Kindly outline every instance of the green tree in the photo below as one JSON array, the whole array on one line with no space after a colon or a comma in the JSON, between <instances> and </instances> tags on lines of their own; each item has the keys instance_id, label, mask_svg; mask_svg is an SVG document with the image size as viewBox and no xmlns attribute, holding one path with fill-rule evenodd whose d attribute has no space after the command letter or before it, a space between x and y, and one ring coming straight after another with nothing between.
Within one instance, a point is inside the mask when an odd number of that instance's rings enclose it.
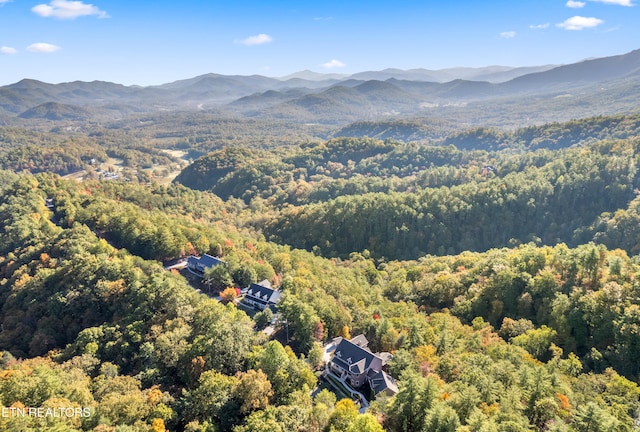
<instances>
[{"instance_id":1,"label":"green tree","mask_svg":"<svg viewBox=\"0 0 640 432\"><path fill-rule=\"evenodd\" d=\"M279 303L278 308L283 317L286 321L289 328L300 345L301 351L308 351L311 347L314 340L313 335L317 325L320 321L313 308L299 300L293 296L287 296Z\"/></svg>"},{"instance_id":2,"label":"green tree","mask_svg":"<svg viewBox=\"0 0 640 432\"><path fill-rule=\"evenodd\" d=\"M207 283L210 284L213 289L220 291L224 289L233 285L233 280L226 266L222 264L216 265L205 270L204 274L204 278Z\"/></svg>"},{"instance_id":3,"label":"green tree","mask_svg":"<svg viewBox=\"0 0 640 432\"><path fill-rule=\"evenodd\" d=\"M512 339L513 344L523 347L538 359L543 359L548 353L551 345L555 339L557 332L549 327L543 325L538 329L527 330L524 334L517 336Z\"/></svg>"},{"instance_id":4,"label":"green tree","mask_svg":"<svg viewBox=\"0 0 640 432\"><path fill-rule=\"evenodd\" d=\"M253 318L257 329L261 330L265 328L270 324L273 319L273 313L270 308L266 308L266 309L262 311L255 314Z\"/></svg>"},{"instance_id":5,"label":"green tree","mask_svg":"<svg viewBox=\"0 0 640 432\"><path fill-rule=\"evenodd\" d=\"M590 402L578 408L575 417L573 425L577 432L603 432L619 430L625 430L623 429L619 429L621 426L619 421L599 407L598 405L592 402Z\"/></svg>"},{"instance_id":6,"label":"green tree","mask_svg":"<svg viewBox=\"0 0 640 432\"><path fill-rule=\"evenodd\" d=\"M317 370L322 367L323 363L324 350L322 345L318 342L314 342L313 346L311 348L308 353L307 358L309 365L313 370Z\"/></svg>"},{"instance_id":7,"label":"green tree","mask_svg":"<svg viewBox=\"0 0 640 432\"><path fill-rule=\"evenodd\" d=\"M220 423L220 416L229 410L224 408L231 404L232 392L239 383L238 377L228 376L213 370L202 372L196 389L185 393L185 405L189 407L185 414L191 419L204 420L216 423Z\"/></svg>"},{"instance_id":8,"label":"green tree","mask_svg":"<svg viewBox=\"0 0 640 432\"><path fill-rule=\"evenodd\" d=\"M242 287L242 288L247 287L252 283L257 282L257 273L253 267L246 264L242 264L234 270L233 269L232 276L233 280L237 286Z\"/></svg>"},{"instance_id":9,"label":"green tree","mask_svg":"<svg viewBox=\"0 0 640 432\"><path fill-rule=\"evenodd\" d=\"M422 430L425 426L425 420L428 412L431 408L436 398L437 390L437 386L433 379L423 377L417 372L410 369L406 369L400 380L399 388L399 392L392 401L389 410L389 415L384 424L391 430L400 432L408 432Z\"/></svg>"},{"instance_id":10,"label":"green tree","mask_svg":"<svg viewBox=\"0 0 640 432\"><path fill-rule=\"evenodd\" d=\"M455 411L447 405L443 404L436 404L429 412L425 419L424 431L435 432L455 432L460 425L460 421Z\"/></svg>"},{"instance_id":11,"label":"green tree","mask_svg":"<svg viewBox=\"0 0 640 432\"><path fill-rule=\"evenodd\" d=\"M295 390L312 389L315 385L316 379L306 362L296 358L292 350L288 347L284 347L277 341L270 341L264 347L257 356L257 362L256 367L264 372L273 386L274 400L277 404L287 402Z\"/></svg>"}]
</instances>

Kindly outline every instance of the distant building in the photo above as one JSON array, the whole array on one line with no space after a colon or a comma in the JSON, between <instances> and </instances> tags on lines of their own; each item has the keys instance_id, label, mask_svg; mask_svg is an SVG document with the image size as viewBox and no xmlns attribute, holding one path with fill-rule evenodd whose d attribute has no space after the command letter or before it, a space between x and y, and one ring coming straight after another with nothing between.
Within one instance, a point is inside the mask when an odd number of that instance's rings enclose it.
<instances>
[{"instance_id":1,"label":"distant building","mask_svg":"<svg viewBox=\"0 0 640 432\"><path fill-rule=\"evenodd\" d=\"M201 257L191 256L187 259L187 267L189 271L200 276L204 276L204 272L208 269L220 264L226 264L225 262L216 257L204 253Z\"/></svg>"},{"instance_id":2,"label":"distant building","mask_svg":"<svg viewBox=\"0 0 640 432\"><path fill-rule=\"evenodd\" d=\"M368 348L368 342L364 335L359 335L349 340L337 337L332 343L336 346L332 356L326 367L330 371L343 380L353 388L359 391L368 384L373 393L377 396L382 393L391 396L398 392L398 388L394 378L387 374L382 368L393 357L388 353L372 353Z\"/></svg>"},{"instance_id":3,"label":"distant building","mask_svg":"<svg viewBox=\"0 0 640 432\"><path fill-rule=\"evenodd\" d=\"M266 280L259 283L252 283L246 291L243 303L250 306L254 307L255 309L264 310L267 308L274 308L281 298L281 292L271 287L270 282Z\"/></svg>"}]
</instances>

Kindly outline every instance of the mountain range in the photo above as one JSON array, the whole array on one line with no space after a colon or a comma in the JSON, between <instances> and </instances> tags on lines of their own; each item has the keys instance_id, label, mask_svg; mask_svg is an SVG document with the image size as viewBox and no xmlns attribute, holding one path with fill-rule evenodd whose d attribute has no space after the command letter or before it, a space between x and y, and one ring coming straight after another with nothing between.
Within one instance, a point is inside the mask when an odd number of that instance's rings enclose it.
<instances>
[{"instance_id":1,"label":"mountain range","mask_svg":"<svg viewBox=\"0 0 640 432\"><path fill-rule=\"evenodd\" d=\"M372 71L360 72L352 75L331 73L319 73L308 70L298 72L279 78L285 82L292 79L298 79L311 81L344 80L348 79L363 80L385 80L391 78L414 81L445 82L460 79L498 83L506 81L525 74L544 71L558 66L556 65L543 65L545 66L521 67L491 66L475 68L465 67L449 68L437 70L431 70L422 68L406 70L390 68L379 71Z\"/></svg>"},{"instance_id":2,"label":"mountain range","mask_svg":"<svg viewBox=\"0 0 640 432\"><path fill-rule=\"evenodd\" d=\"M561 117L604 115L637 110L640 93L640 49L626 54L587 60L567 65L514 68L495 66L483 68L456 68L433 71L425 69L400 70L390 69L374 72L363 72L348 76L337 74L322 74L306 71L280 78L272 78L258 75L246 76L210 74L150 87L128 86L102 81L53 84L27 79L0 88L0 121L7 123L16 118L56 121L84 121L95 118L121 118L132 113L167 111L211 110L231 116L286 119L295 121L343 124L357 120L370 120L412 116L430 116L444 118L455 115L470 123L479 117L485 122L508 125L505 113L512 113L515 120L533 123Z\"/></svg>"}]
</instances>

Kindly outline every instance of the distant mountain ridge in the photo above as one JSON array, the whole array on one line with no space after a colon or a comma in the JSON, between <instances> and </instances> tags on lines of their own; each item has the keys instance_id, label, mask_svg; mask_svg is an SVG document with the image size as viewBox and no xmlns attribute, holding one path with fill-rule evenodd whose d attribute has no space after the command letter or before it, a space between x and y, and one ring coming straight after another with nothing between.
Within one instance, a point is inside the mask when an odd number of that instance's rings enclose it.
<instances>
[{"instance_id":1,"label":"distant mountain ridge","mask_svg":"<svg viewBox=\"0 0 640 432\"><path fill-rule=\"evenodd\" d=\"M541 85L567 84L570 83L574 85L597 82L604 82L612 80L640 76L640 48L623 55L595 59L585 60L581 62L557 67L544 72L538 72L517 77L507 83L511 87L521 87L525 86L531 88Z\"/></svg>"},{"instance_id":2,"label":"distant mountain ridge","mask_svg":"<svg viewBox=\"0 0 640 432\"><path fill-rule=\"evenodd\" d=\"M465 67L449 68L437 70L432 70L420 68L416 69L404 70L391 68L380 71L370 71L357 73L349 76L350 79L365 80L384 80L391 79L415 81L422 81L443 83L459 79L474 81L485 81L493 83L498 83L507 81L519 76L525 75L530 73L541 72L557 67L557 65L543 65L545 66L523 67L491 66L475 68Z\"/></svg>"},{"instance_id":3,"label":"distant mountain ridge","mask_svg":"<svg viewBox=\"0 0 640 432\"><path fill-rule=\"evenodd\" d=\"M102 81L53 84L27 79L0 88L0 117L58 120L81 120L93 116L120 117L135 112L214 110L219 113L252 117L279 118L296 121L344 124L359 120L371 120L402 116L436 114L441 117L474 109L484 115L489 111L508 110L512 112L522 111L533 102L556 107L561 116L573 113L586 116L613 114L633 107L640 98L640 49L626 54L588 60L568 65L519 68L492 66L481 68L454 68L432 71L425 69L400 70L394 69L350 75L323 74L307 71L280 78L272 78L260 75L230 76L212 73L161 85L148 87L128 86ZM548 121L548 113L530 111L523 117L532 122ZM600 102L604 99L611 101L606 105Z\"/></svg>"},{"instance_id":4,"label":"distant mountain ridge","mask_svg":"<svg viewBox=\"0 0 640 432\"><path fill-rule=\"evenodd\" d=\"M284 81L299 79L312 81L343 80L377 80L384 81L392 78L400 80L423 81L442 83L458 79L477 81L486 81L494 83L504 82L519 76L532 73L545 71L559 66L557 65L548 65L524 67L494 66L481 67L457 67L434 70L419 68L405 70L396 68L389 68L378 71L365 71L352 74L322 73L309 70L300 71L277 79Z\"/></svg>"},{"instance_id":5,"label":"distant mountain ridge","mask_svg":"<svg viewBox=\"0 0 640 432\"><path fill-rule=\"evenodd\" d=\"M283 77L277 78L283 81L288 81L293 79L297 79L313 81L338 80L341 80L349 78L349 74L326 73L322 73L316 72L309 70L304 70L302 71L296 72Z\"/></svg>"}]
</instances>

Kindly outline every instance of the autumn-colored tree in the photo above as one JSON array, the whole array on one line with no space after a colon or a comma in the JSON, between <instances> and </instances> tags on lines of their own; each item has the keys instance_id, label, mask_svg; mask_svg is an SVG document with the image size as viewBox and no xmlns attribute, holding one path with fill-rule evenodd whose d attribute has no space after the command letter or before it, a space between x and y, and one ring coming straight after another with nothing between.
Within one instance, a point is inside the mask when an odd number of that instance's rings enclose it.
<instances>
[{"instance_id":1,"label":"autumn-colored tree","mask_svg":"<svg viewBox=\"0 0 640 432\"><path fill-rule=\"evenodd\" d=\"M250 370L246 372L238 374L238 382L233 391L233 395L240 403L240 412L246 415L254 411L266 408L268 406L270 398L274 395L271 384L264 373L260 370Z\"/></svg>"},{"instance_id":2,"label":"autumn-colored tree","mask_svg":"<svg viewBox=\"0 0 640 432\"><path fill-rule=\"evenodd\" d=\"M315 326L313 332L313 336L316 341L320 341L324 340L324 335L325 331L323 322L322 321L318 321Z\"/></svg>"},{"instance_id":3,"label":"autumn-colored tree","mask_svg":"<svg viewBox=\"0 0 640 432\"><path fill-rule=\"evenodd\" d=\"M236 289L232 287L227 287L229 288L224 289L220 294L221 301L226 304L227 303L234 302L234 301L237 297Z\"/></svg>"},{"instance_id":4,"label":"autumn-colored tree","mask_svg":"<svg viewBox=\"0 0 640 432\"><path fill-rule=\"evenodd\" d=\"M328 426L328 430L332 432L346 432L356 420L358 418L359 414L358 410L354 402L350 399L342 399L336 403L334 412L330 415Z\"/></svg>"}]
</instances>

